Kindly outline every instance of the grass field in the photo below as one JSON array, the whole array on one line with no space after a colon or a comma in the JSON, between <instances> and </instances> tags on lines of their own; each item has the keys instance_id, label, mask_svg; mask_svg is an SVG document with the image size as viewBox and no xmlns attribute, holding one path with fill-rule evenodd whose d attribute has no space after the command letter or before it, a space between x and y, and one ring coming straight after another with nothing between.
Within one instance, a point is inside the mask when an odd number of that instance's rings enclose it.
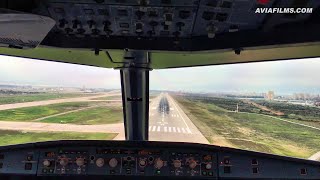
<instances>
[{"instance_id":1,"label":"grass field","mask_svg":"<svg viewBox=\"0 0 320 180\"><path fill-rule=\"evenodd\" d=\"M90 94L86 94L64 93L40 93L38 94L20 95L0 95L0 104L9 104L18 103L29 102L47 100L57 99L68 98L77 97L90 96Z\"/></svg>"},{"instance_id":2,"label":"grass field","mask_svg":"<svg viewBox=\"0 0 320 180\"><path fill-rule=\"evenodd\" d=\"M67 123L84 125L103 124L118 123L123 121L122 111L122 107L107 107L104 106L100 107L96 107L83 110L53 117L48 118L40 121L40 122L55 123Z\"/></svg>"},{"instance_id":3,"label":"grass field","mask_svg":"<svg viewBox=\"0 0 320 180\"><path fill-rule=\"evenodd\" d=\"M88 133L66 132L59 132L55 133L51 132L46 133L42 132L28 132L16 131L0 130L0 146L15 144L27 143L32 142L37 142L55 140L111 140L118 134L106 133Z\"/></svg>"},{"instance_id":4,"label":"grass field","mask_svg":"<svg viewBox=\"0 0 320 180\"><path fill-rule=\"evenodd\" d=\"M91 106L89 102L71 102L69 103L65 103L55 104L43 106L39 106L20 108L16 109L4 110L0 111L0 121L32 121L32 120L46 116L52 115L64 112L78 109L87 107Z\"/></svg>"},{"instance_id":5,"label":"grass field","mask_svg":"<svg viewBox=\"0 0 320 180\"><path fill-rule=\"evenodd\" d=\"M281 155L305 158L309 157L320 150L320 131L313 129L280 121L271 116L264 115L253 113L236 113L217 106L211 103L206 103L198 101L190 100L180 97L175 97L182 106L189 117L199 129L206 138L213 144L238 148Z\"/></svg>"}]
</instances>

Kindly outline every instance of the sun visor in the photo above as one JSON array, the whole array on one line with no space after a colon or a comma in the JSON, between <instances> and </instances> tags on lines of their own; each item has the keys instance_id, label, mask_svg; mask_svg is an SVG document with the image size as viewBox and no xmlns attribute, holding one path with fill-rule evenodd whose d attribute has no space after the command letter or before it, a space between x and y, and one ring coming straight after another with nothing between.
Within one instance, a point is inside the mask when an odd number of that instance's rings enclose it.
<instances>
[{"instance_id":1,"label":"sun visor","mask_svg":"<svg viewBox=\"0 0 320 180\"><path fill-rule=\"evenodd\" d=\"M46 36L53 27L55 25L55 21L51 18L39 15L22 13L5 9L0 9L0 47L8 47L21 49L28 48L34 48L38 46Z\"/></svg>"}]
</instances>

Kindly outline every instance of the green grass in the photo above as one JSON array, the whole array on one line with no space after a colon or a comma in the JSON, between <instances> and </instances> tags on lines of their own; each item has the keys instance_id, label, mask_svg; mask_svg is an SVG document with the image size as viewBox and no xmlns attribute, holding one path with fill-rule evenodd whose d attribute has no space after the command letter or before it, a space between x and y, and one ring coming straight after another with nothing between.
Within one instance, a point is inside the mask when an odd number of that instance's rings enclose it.
<instances>
[{"instance_id":1,"label":"green grass","mask_svg":"<svg viewBox=\"0 0 320 180\"><path fill-rule=\"evenodd\" d=\"M52 117L45 119L39 122L56 123L68 123L85 125L100 124L120 123L123 119L122 112L122 107L105 107L101 106L103 107L96 107L83 110L66 114L54 117Z\"/></svg>"},{"instance_id":2,"label":"green grass","mask_svg":"<svg viewBox=\"0 0 320 180\"><path fill-rule=\"evenodd\" d=\"M277 120L272 117L264 115L252 113L241 113L229 112L226 110L211 103L205 103L198 101L193 101L180 97L176 98L182 106L189 117L199 129L206 138L213 144L238 148L281 155L306 158L318 151L320 151L320 131L305 127L300 126Z\"/></svg>"},{"instance_id":3,"label":"green grass","mask_svg":"<svg viewBox=\"0 0 320 180\"><path fill-rule=\"evenodd\" d=\"M28 102L39 101L56 99L69 98L76 97L89 96L88 94L84 94L62 93L40 93L38 94L20 95L0 95L0 104L8 104L19 103Z\"/></svg>"},{"instance_id":4,"label":"green grass","mask_svg":"<svg viewBox=\"0 0 320 180\"><path fill-rule=\"evenodd\" d=\"M46 116L52 115L64 112L78 109L91 106L89 102L72 102L68 103L65 103L55 104L43 106L38 106L21 108L6 110L4 110L0 111L0 121L32 121L32 120Z\"/></svg>"},{"instance_id":5,"label":"green grass","mask_svg":"<svg viewBox=\"0 0 320 180\"><path fill-rule=\"evenodd\" d=\"M28 132L16 131L0 130L0 146L10 145L14 144L18 144L36 142L46 141L57 140L110 140L114 138L117 134L111 133L91 133L69 132Z\"/></svg>"}]
</instances>

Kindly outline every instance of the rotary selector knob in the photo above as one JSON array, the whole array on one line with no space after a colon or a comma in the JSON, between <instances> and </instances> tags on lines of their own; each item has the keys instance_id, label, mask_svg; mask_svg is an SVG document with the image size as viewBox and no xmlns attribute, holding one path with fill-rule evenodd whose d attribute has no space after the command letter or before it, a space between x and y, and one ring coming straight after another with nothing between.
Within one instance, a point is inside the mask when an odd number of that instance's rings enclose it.
<instances>
[{"instance_id":1,"label":"rotary selector knob","mask_svg":"<svg viewBox=\"0 0 320 180\"><path fill-rule=\"evenodd\" d=\"M140 159L139 164L142 168L143 167L147 165L147 161L144 159Z\"/></svg>"},{"instance_id":2,"label":"rotary selector knob","mask_svg":"<svg viewBox=\"0 0 320 180\"><path fill-rule=\"evenodd\" d=\"M211 169L212 167L211 163L207 163L205 167L207 170Z\"/></svg>"},{"instance_id":3,"label":"rotary selector knob","mask_svg":"<svg viewBox=\"0 0 320 180\"><path fill-rule=\"evenodd\" d=\"M101 167L103 167L105 162L104 163L104 159L102 158L98 158L96 161L96 166Z\"/></svg>"},{"instance_id":4,"label":"rotary selector knob","mask_svg":"<svg viewBox=\"0 0 320 180\"><path fill-rule=\"evenodd\" d=\"M175 168L180 168L182 164L180 160L175 160L174 159L173 164Z\"/></svg>"},{"instance_id":5,"label":"rotary selector knob","mask_svg":"<svg viewBox=\"0 0 320 180\"><path fill-rule=\"evenodd\" d=\"M44 160L43 162L43 166L48 167L52 164L51 163L49 160Z\"/></svg>"},{"instance_id":6,"label":"rotary selector knob","mask_svg":"<svg viewBox=\"0 0 320 180\"><path fill-rule=\"evenodd\" d=\"M197 162L194 160L190 160L189 162L189 166L192 170L193 169L197 166Z\"/></svg>"},{"instance_id":7,"label":"rotary selector knob","mask_svg":"<svg viewBox=\"0 0 320 180\"><path fill-rule=\"evenodd\" d=\"M109 165L111 168L115 168L118 164L118 160L115 158L113 158L109 160Z\"/></svg>"},{"instance_id":8,"label":"rotary selector knob","mask_svg":"<svg viewBox=\"0 0 320 180\"><path fill-rule=\"evenodd\" d=\"M68 164L68 159L66 158L61 158L59 162L61 166L67 166Z\"/></svg>"},{"instance_id":9,"label":"rotary selector knob","mask_svg":"<svg viewBox=\"0 0 320 180\"><path fill-rule=\"evenodd\" d=\"M77 158L76 160L76 164L79 166L82 166L86 163L85 162L84 158Z\"/></svg>"},{"instance_id":10,"label":"rotary selector knob","mask_svg":"<svg viewBox=\"0 0 320 180\"><path fill-rule=\"evenodd\" d=\"M159 158L158 157L155 161L155 168L160 169L164 166L164 162Z\"/></svg>"}]
</instances>

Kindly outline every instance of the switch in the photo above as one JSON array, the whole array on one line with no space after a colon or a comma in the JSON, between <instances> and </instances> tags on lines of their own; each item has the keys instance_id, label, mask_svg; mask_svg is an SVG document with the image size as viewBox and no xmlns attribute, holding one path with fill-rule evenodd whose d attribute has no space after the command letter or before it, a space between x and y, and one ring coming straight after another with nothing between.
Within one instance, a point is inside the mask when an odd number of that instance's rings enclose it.
<instances>
[{"instance_id":1,"label":"switch","mask_svg":"<svg viewBox=\"0 0 320 180\"><path fill-rule=\"evenodd\" d=\"M208 38L214 38L216 34L216 33L218 30L218 29L214 24L210 24L206 27L208 28L206 29L208 34Z\"/></svg>"},{"instance_id":2,"label":"switch","mask_svg":"<svg viewBox=\"0 0 320 180\"><path fill-rule=\"evenodd\" d=\"M137 23L136 24L136 32L139 33L143 32L143 23L139 22Z\"/></svg>"},{"instance_id":3,"label":"switch","mask_svg":"<svg viewBox=\"0 0 320 180\"><path fill-rule=\"evenodd\" d=\"M229 166L224 166L223 172L226 174L230 174L231 172L231 167Z\"/></svg>"},{"instance_id":4,"label":"switch","mask_svg":"<svg viewBox=\"0 0 320 180\"><path fill-rule=\"evenodd\" d=\"M302 175L306 175L307 173L307 169L306 168L302 168L301 170L300 168L300 174Z\"/></svg>"},{"instance_id":5,"label":"switch","mask_svg":"<svg viewBox=\"0 0 320 180\"><path fill-rule=\"evenodd\" d=\"M165 25L169 25L168 26L172 24L173 18L173 14L171 13L166 13L165 15L164 13Z\"/></svg>"},{"instance_id":6,"label":"switch","mask_svg":"<svg viewBox=\"0 0 320 180\"><path fill-rule=\"evenodd\" d=\"M25 170L32 170L32 163L25 163Z\"/></svg>"},{"instance_id":7,"label":"switch","mask_svg":"<svg viewBox=\"0 0 320 180\"><path fill-rule=\"evenodd\" d=\"M251 164L254 165L258 165L258 163L257 159L252 159L252 160Z\"/></svg>"},{"instance_id":8,"label":"switch","mask_svg":"<svg viewBox=\"0 0 320 180\"><path fill-rule=\"evenodd\" d=\"M181 22L177 22L176 24L178 28L179 31L182 31L182 27L186 26L185 25L185 23Z\"/></svg>"},{"instance_id":9,"label":"switch","mask_svg":"<svg viewBox=\"0 0 320 180\"><path fill-rule=\"evenodd\" d=\"M80 24L80 21L76 20L73 20L72 23L73 23L72 27L73 29L77 29Z\"/></svg>"},{"instance_id":10,"label":"switch","mask_svg":"<svg viewBox=\"0 0 320 180\"><path fill-rule=\"evenodd\" d=\"M258 174L259 170L258 167L254 167L253 169L252 167L252 173L254 174Z\"/></svg>"},{"instance_id":11,"label":"switch","mask_svg":"<svg viewBox=\"0 0 320 180\"><path fill-rule=\"evenodd\" d=\"M92 29L95 24L96 24L95 21L91 20L87 21L88 24L90 29Z\"/></svg>"}]
</instances>

